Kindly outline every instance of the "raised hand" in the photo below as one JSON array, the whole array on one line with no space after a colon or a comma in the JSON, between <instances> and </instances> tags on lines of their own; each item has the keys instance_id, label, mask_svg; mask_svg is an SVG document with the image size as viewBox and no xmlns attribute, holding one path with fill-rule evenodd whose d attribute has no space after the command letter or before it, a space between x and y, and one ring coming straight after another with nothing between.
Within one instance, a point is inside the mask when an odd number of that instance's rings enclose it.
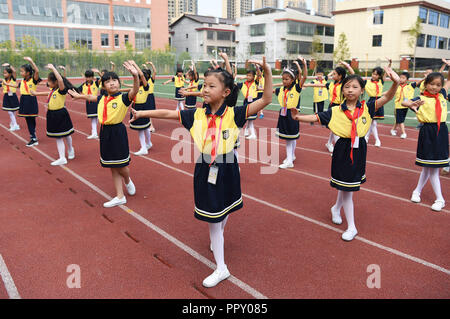
<instances>
[{"instance_id":1,"label":"raised hand","mask_svg":"<svg viewBox=\"0 0 450 319\"><path fill-rule=\"evenodd\" d=\"M3 63L2 66L5 67L7 67L11 65L8 63Z\"/></svg>"},{"instance_id":2,"label":"raised hand","mask_svg":"<svg viewBox=\"0 0 450 319\"><path fill-rule=\"evenodd\" d=\"M137 77L138 75L138 71L134 66L132 62L133 61L125 61L123 64L124 68L130 72L134 77Z\"/></svg>"},{"instance_id":3,"label":"raised hand","mask_svg":"<svg viewBox=\"0 0 450 319\"><path fill-rule=\"evenodd\" d=\"M132 116L130 120L129 119L129 123L131 123L138 119L139 117L140 119L139 112L132 108L130 110Z\"/></svg>"},{"instance_id":4,"label":"raised hand","mask_svg":"<svg viewBox=\"0 0 450 319\"><path fill-rule=\"evenodd\" d=\"M398 84L400 80L400 79L398 75L395 71L393 71L391 67L387 66L389 67L384 67L385 74L390 78L393 82Z\"/></svg>"},{"instance_id":5,"label":"raised hand","mask_svg":"<svg viewBox=\"0 0 450 319\"><path fill-rule=\"evenodd\" d=\"M53 70L55 69L54 65L50 63L51 64L48 64L44 67L51 70Z\"/></svg>"},{"instance_id":6,"label":"raised hand","mask_svg":"<svg viewBox=\"0 0 450 319\"><path fill-rule=\"evenodd\" d=\"M65 66L60 65L59 67L58 65L59 68L65 70L66 69Z\"/></svg>"},{"instance_id":7,"label":"raised hand","mask_svg":"<svg viewBox=\"0 0 450 319\"><path fill-rule=\"evenodd\" d=\"M411 103L409 107L411 107L409 108L415 111L413 112L417 112L419 107L425 103L425 101L423 101L419 99L420 100L411 101Z\"/></svg>"},{"instance_id":8,"label":"raised hand","mask_svg":"<svg viewBox=\"0 0 450 319\"><path fill-rule=\"evenodd\" d=\"M24 57L24 60L29 61L27 62L33 63L33 61L31 57Z\"/></svg>"}]
</instances>

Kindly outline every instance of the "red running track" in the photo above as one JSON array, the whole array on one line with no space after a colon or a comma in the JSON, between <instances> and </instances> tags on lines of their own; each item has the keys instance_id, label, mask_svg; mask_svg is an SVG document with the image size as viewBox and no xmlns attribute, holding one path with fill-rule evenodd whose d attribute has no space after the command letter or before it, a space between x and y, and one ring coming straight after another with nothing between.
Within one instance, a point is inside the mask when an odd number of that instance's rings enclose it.
<instances>
[{"instance_id":1,"label":"red running track","mask_svg":"<svg viewBox=\"0 0 450 319\"><path fill-rule=\"evenodd\" d=\"M207 225L193 218L192 163L174 164L170 156L171 149L180 141L170 139L173 129L181 126L175 121L155 120L156 133L152 135L153 147L146 157L131 156L131 176L137 188L137 195L129 198L125 208L104 209L105 194L114 195L109 170L101 168L98 162L98 141L86 140L91 125L84 115L84 102L68 101L68 107L77 132L73 136L76 158L63 167L51 167L49 157L56 158L55 141L45 136L45 119L39 117L37 131L40 145L31 149L24 147L28 137L24 120L18 119L22 129L14 134L7 131L8 117L3 111L0 116L0 147L6 164L1 167L8 191L2 193L4 205L1 210L0 236L0 251L22 298L357 298L449 298L450 281L449 209L437 214L429 209L435 197L428 184L422 193L423 205L411 204L409 197L421 170L414 165L417 131L410 129L406 140L389 136L389 126L380 125L382 148L369 147L367 170L368 181L355 196L355 218L359 233L354 241L347 243L339 238L347 225L337 226L331 223L329 210L336 198L336 191L329 186L330 157L324 146L329 131L318 126L302 125L297 147L295 168L266 175L260 173L260 168L268 166L262 162L252 163L241 156L241 179L245 208L232 214L225 230L225 258L233 277L212 289L201 288L201 282L212 270L214 259L210 251ZM71 264L80 264L82 289L69 289L66 284L67 276L66 267ZM377 264L381 271L381 289L369 289L366 284L369 274L367 266ZM266 111L264 119L255 121L257 127L276 127L277 112ZM139 149L136 131L129 130L130 151ZM268 141L279 148L281 161L285 157L284 143L271 136ZM175 103L170 100L157 98L157 107L174 109ZM449 177L441 178L444 195L448 203ZM7 298L6 294L0 281L0 297ZM239 152L249 154L249 142ZM45 108L41 107L41 117L45 116Z\"/></svg>"}]
</instances>

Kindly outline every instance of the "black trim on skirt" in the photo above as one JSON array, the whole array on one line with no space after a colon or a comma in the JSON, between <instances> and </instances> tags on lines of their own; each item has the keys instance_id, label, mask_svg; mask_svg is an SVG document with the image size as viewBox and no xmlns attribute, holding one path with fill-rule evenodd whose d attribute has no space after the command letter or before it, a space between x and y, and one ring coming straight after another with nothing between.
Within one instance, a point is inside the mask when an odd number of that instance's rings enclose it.
<instances>
[{"instance_id":1,"label":"black trim on skirt","mask_svg":"<svg viewBox=\"0 0 450 319\"><path fill-rule=\"evenodd\" d=\"M92 102L86 101L86 113L88 118L98 117L98 103L96 102Z\"/></svg>"},{"instance_id":2,"label":"black trim on skirt","mask_svg":"<svg viewBox=\"0 0 450 319\"><path fill-rule=\"evenodd\" d=\"M20 104L17 96L16 93L13 93L12 96L10 96L6 93L4 93L3 100L3 104L2 109L5 111L11 111L13 112L19 110L19 106Z\"/></svg>"}]
</instances>

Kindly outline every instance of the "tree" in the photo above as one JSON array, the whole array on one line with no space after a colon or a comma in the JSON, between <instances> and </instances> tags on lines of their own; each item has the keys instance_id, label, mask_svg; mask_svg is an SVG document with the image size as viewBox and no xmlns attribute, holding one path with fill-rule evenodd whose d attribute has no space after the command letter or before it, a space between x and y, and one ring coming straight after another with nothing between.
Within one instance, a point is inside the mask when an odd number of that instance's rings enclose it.
<instances>
[{"instance_id":1,"label":"tree","mask_svg":"<svg viewBox=\"0 0 450 319\"><path fill-rule=\"evenodd\" d=\"M318 35L314 35L312 41L311 49L310 50L310 54L312 58L315 62L314 71L315 72L317 68L318 62L322 60L323 54L323 45L319 36Z\"/></svg>"},{"instance_id":2,"label":"tree","mask_svg":"<svg viewBox=\"0 0 450 319\"><path fill-rule=\"evenodd\" d=\"M350 48L349 50L346 34L343 32L339 34L337 45L334 50L333 57L334 61L336 64L342 61L348 60L350 57Z\"/></svg>"},{"instance_id":3,"label":"tree","mask_svg":"<svg viewBox=\"0 0 450 319\"><path fill-rule=\"evenodd\" d=\"M419 16L417 19L408 32L410 36L408 40L408 45L413 51L413 73L412 77L415 77L416 59L416 55L417 41L420 36L422 33L422 22Z\"/></svg>"}]
</instances>

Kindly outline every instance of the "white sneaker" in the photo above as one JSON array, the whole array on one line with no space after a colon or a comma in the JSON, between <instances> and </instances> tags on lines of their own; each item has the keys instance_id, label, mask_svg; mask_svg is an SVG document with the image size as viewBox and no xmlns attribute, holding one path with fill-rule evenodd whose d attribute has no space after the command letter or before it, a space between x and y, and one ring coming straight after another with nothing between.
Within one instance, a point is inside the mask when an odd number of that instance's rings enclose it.
<instances>
[{"instance_id":1,"label":"white sneaker","mask_svg":"<svg viewBox=\"0 0 450 319\"><path fill-rule=\"evenodd\" d=\"M333 223L338 225L342 224L342 219L340 215L340 212L336 212L333 208L335 207L333 206L331 207L332 221Z\"/></svg>"},{"instance_id":2,"label":"white sneaker","mask_svg":"<svg viewBox=\"0 0 450 319\"><path fill-rule=\"evenodd\" d=\"M282 163L284 164L279 165L279 168L284 169L291 168L295 167L294 166L292 162L285 161L287 162Z\"/></svg>"},{"instance_id":3,"label":"white sneaker","mask_svg":"<svg viewBox=\"0 0 450 319\"><path fill-rule=\"evenodd\" d=\"M64 158L60 158L57 160L51 163L52 166L57 166L67 164L67 161L65 157Z\"/></svg>"},{"instance_id":4,"label":"white sneaker","mask_svg":"<svg viewBox=\"0 0 450 319\"><path fill-rule=\"evenodd\" d=\"M111 200L103 204L104 207L108 208L120 205L126 204L127 201L126 200L125 196L121 199L115 197Z\"/></svg>"},{"instance_id":5,"label":"white sneaker","mask_svg":"<svg viewBox=\"0 0 450 319\"><path fill-rule=\"evenodd\" d=\"M369 140L369 136L367 135L365 136L366 144L367 144Z\"/></svg>"},{"instance_id":6,"label":"white sneaker","mask_svg":"<svg viewBox=\"0 0 450 319\"><path fill-rule=\"evenodd\" d=\"M332 153L334 151L334 147L333 144L326 143L325 145L330 153Z\"/></svg>"},{"instance_id":7,"label":"white sneaker","mask_svg":"<svg viewBox=\"0 0 450 319\"><path fill-rule=\"evenodd\" d=\"M420 193L413 191L411 198L411 201L415 203L420 203L421 199L420 197Z\"/></svg>"},{"instance_id":8,"label":"white sneaker","mask_svg":"<svg viewBox=\"0 0 450 319\"><path fill-rule=\"evenodd\" d=\"M374 145L377 147L381 147L381 141L379 140L377 140Z\"/></svg>"},{"instance_id":9,"label":"white sneaker","mask_svg":"<svg viewBox=\"0 0 450 319\"><path fill-rule=\"evenodd\" d=\"M406 139L407 135L408 134L404 133L400 135L400 138L405 139Z\"/></svg>"},{"instance_id":10,"label":"white sneaker","mask_svg":"<svg viewBox=\"0 0 450 319\"><path fill-rule=\"evenodd\" d=\"M212 242L211 244L210 242L210 251L213 252Z\"/></svg>"},{"instance_id":11,"label":"white sneaker","mask_svg":"<svg viewBox=\"0 0 450 319\"><path fill-rule=\"evenodd\" d=\"M150 132L152 132L152 133L156 131L154 127L152 125L150 128Z\"/></svg>"},{"instance_id":12,"label":"white sneaker","mask_svg":"<svg viewBox=\"0 0 450 319\"><path fill-rule=\"evenodd\" d=\"M342 234L341 238L345 241L350 241L354 239L354 238L358 233L356 229L348 229Z\"/></svg>"},{"instance_id":13,"label":"white sneaker","mask_svg":"<svg viewBox=\"0 0 450 319\"><path fill-rule=\"evenodd\" d=\"M220 271L217 269L209 276L205 279L204 278L203 285L205 287L210 288L215 286L222 281L230 277L230 273L226 267L224 270Z\"/></svg>"},{"instance_id":14,"label":"white sneaker","mask_svg":"<svg viewBox=\"0 0 450 319\"><path fill-rule=\"evenodd\" d=\"M396 136L397 135L397 131L392 129L391 128L390 133L392 136Z\"/></svg>"},{"instance_id":15,"label":"white sneaker","mask_svg":"<svg viewBox=\"0 0 450 319\"><path fill-rule=\"evenodd\" d=\"M296 159L296 156L293 156L293 163Z\"/></svg>"},{"instance_id":16,"label":"white sneaker","mask_svg":"<svg viewBox=\"0 0 450 319\"><path fill-rule=\"evenodd\" d=\"M152 145L151 141L148 145L147 143L146 146L147 150L151 149L153 145Z\"/></svg>"},{"instance_id":17,"label":"white sneaker","mask_svg":"<svg viewBox=\"0 0 450 319\"><path fill-rule=\"evenodd\" d=\"M75 154L73 146L71 152L69 149L68 154L68 159L71 160L75 158Z\"/></svg>"},{"instance_id":18,"label":"white sneaker","mask_svg":"<svg viewBox=\"0 0 450 319\"><path fill-rule=\"evenodd\" d=\"M91 135L86 138L88 139L98 139L98 135L96 134L91 134Z\"/></svg>"},{"instance_id":19,"label":"white sneaker","mask_svg":"<svg viewBox=\"0 0 450 319\"><path fill-rule=\"evenodd\" d=\"M10 131L15 131L20 130L20 126L19 125L15 125L10 127Z\"/></svg>"},{"instance_id":20,"label":"white sneaker","mask_svg":"<svg viewBox=\"0 0 450 319\"><path fill-rule=\"evenodd\" d=\"M141 155L146 155L148 154L148 150L146 148L142 148L137 152L135 152L132 154L140 156Z\"/></svg>"},{"instance_id":21,"label":"white sneaker","mask_svg":"<svg viewBox=\"0 0 450 319\"><path fill-rule=\"evenodd\" d=\"M254 134L250 135L245 138L252 140L250 139L257 139L257 136Z\"/></svg>"},{"instance_id":22,"label":"white sneaker","mask_svg":"<svg viewBox=\"0 0 450 319\"><path fill-rule=\"evenodd\" d=\"M133 195L135 195L136 191L135 185L134 184L131 179L130 177L130 180L128 184L125 184L128 194L132 196Z\"/></svg>"},{"instance_id":23,"label":"white sneaker","mask_svg":"<svg viewBox=\"0 0 450 319\"><path fill-rule=\"evenodd\" d=\"M445 206L445 201L443 200L436 200L432 206L431 207L432 210L435 211L441 211Z\"/></svg>"}]
</instances>

